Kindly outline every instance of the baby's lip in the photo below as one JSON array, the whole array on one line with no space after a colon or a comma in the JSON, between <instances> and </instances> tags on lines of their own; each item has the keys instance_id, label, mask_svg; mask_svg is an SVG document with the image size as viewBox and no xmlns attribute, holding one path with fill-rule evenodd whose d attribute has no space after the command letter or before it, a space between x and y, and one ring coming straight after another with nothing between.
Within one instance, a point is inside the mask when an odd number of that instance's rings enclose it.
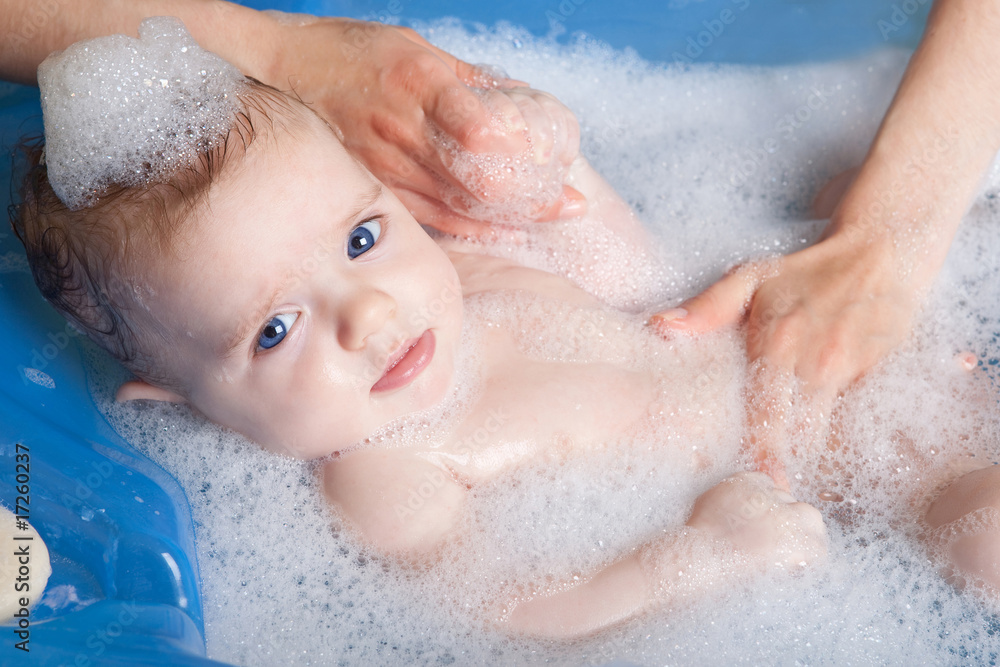
<instances>
[{"instance_id":1,"label":"baby's lip","mask_svg":"<svg viewBox=\"0 0 1000 667\"><path fill-rule=\"evenodd\" d=\"M371 392L387 392L407 385L415 379L432 360L435 350L435 337L431 330L427 330L419 337L408 340L401 344L388 358L384 372L371 388Z\"/></svg>"}]
</instances>

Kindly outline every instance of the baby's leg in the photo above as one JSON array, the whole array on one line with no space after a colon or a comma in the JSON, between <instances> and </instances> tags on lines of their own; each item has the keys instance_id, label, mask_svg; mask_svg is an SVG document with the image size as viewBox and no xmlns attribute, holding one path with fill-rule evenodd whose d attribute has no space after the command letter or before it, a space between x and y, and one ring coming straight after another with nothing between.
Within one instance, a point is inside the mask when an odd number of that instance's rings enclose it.
<instances>
[{"instance_id":1,"label":"baby's leg","mask_svg":"<svg viewBox=\"0 0 1000 667\"><path fill-rule=\"evenodd\" d=\"M940 549L956 585L961 588L966 582L984 584L996 596L1000 591L1000 466L991 466L963 475L951 484L934 500L926 514L925 521L930 529L929 538L932 547Z\"/></svg>"}]
</instances>

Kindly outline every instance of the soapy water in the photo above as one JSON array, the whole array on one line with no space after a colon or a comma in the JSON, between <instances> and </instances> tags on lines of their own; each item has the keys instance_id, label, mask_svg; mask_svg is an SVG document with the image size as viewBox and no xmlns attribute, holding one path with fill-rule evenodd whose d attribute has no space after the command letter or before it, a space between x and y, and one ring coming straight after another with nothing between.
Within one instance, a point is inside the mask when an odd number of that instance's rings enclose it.
<instances>
[{"instance_id":1,"label":"soapy water","mask_svg":"<svg viewBox=\"0 0 1000 667\"><path fill-rule=\"evenodd\" d=\"M840 399L832 422L841 446L831 451L809 405L790 405L784 414L796 436L788 473L795 495L822 510L831 537L828 561L797 577L777 574L748 580L745 586L693 599L574 642L548 642L507 636L485 623L475 607L487 605L517 573L584 574L682 521L696 495L739 465L737 424L706 424L716 435L712 477L695 474L678 457L689 441L663 447L662 435L678 436L667 422L595 451L507 474L472 491L464 526L467 547L448 555L455 561L420 574L368 556L323 504L309 464L277 457L192 416L184 407L115 406L110 398L121 375L95 363L94 389L119 432L178 478L191 501L201 570L209 657L238 664L601 664L615 659L640 664L989 664L1000 654L1000 626L987 603L955 591L942 579L916 518L941 481L970 468L993 464L999 451L996 373L1000 324L1000 206L989 183L961 228L946 265L909 341ZM809 201L825 180L860 161L905 66L905 53L883 53L844 63L772 69L709 66L666 70L587 41L561 47L533 39L515 27L473 34L446 22L423 28L430 40L469 62L501 62L512 75L554 93L580 116L584 152L663 242L662 268L645 276L639 307L675 303L718 278L735 261L797 250L816 238L823 222L806 222ZM675 380L699 388L732 415L740 409L741 358L717 340L706 358ZM577 333L555 348L535 347L537 355L608 354L600 334L617 315L567 312L566 321ZM471 400L475 355L461 362L467 384L437 412L402 427L410 438L433 439L434 424ZM496 304L470 304L467 341ZM528 248L523 257L537 266L554 260L544 249ZM956 354L972 350L981 365L969 373ZM531 311L516 303L499 308L513 317ZM434 492L433 478L411 500ZM998 517L983 515L971 518L995 526ZM560 231L544 242L558 245Z\"/></svg>"},{"instance_id":2,"label":"soapy water","mask_svg":"<svg viewBox=\"0 0 1000 667\"><path fill-rule=\"evenodd\" d=\"M562 184L569 167L556 158L544 159L541 146L533 145L530 136L524 150L519 153L473 153L463 150L457 140L433 125L429 130L430 137L442 155L446 156L449 171L468 191L452 186L443 186L442 200L456 210L466 211L470 217L509 224L537 218L541 212L555 204L562 192ZM505 99L502 91L497 89L499 75L490 75L485 67L480 67L482 80L473 89L480 102L491 112L491 123L497 132L512 133L510 122L504 115L497 101Z\"/></svg>"},{"instance_id":3,"label":"soapy water","mask_svg":"<svg viewBox=\"0 0 1000 667\"><path fill-rule=\"evenodd\" d=\"M187 165L202 151L218 143L232 125L243 77L237 69L218 56L201 49L178 19L158 16L141 22L138 39L122 35L112 35L74 44L62 52L51 54L38 69L46 142L45 156L49 180L61 201L73 210L92 205L95 198L112 183L132 187L163 180L179 167Z\"/></svg>"}]
</instances>

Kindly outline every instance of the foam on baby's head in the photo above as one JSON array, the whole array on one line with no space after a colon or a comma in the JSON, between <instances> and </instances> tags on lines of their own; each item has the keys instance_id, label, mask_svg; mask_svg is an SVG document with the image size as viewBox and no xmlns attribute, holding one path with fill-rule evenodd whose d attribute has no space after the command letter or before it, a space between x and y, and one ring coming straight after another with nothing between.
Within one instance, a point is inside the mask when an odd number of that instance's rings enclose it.
<instances>
[{"instance_id":1,"label":"foam on baby's head","mask_svg":"<svg viewBox=\"0 0 1000 667\"><path fill-rule=\"evenodd\" d=\"M168 16L145 19L139 26L139 39L117 34L77 43L48 57L38 69L46 139L45 159L52 188L65 205L74 210L93 204L94 198L111 185L134 187L163 179L221 141L231 128L240 106L238 97L247 79L224 59L200 48L179 20Z\"/></svg>"}]
</instances>

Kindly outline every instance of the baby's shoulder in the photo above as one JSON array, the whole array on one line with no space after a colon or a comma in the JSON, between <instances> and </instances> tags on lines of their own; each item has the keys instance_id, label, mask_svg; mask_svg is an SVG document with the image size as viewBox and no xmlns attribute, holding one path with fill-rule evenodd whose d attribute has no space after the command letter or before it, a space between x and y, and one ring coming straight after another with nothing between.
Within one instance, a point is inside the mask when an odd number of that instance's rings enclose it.
<instances>
[{"instance_id":1,"label":"baby's shoulder","mask_svg":"<svg viewBox=\"0 0 1000 667\"><path fill-rule=\"evenodd\" d=\"M564 277L547 271L526 266L512 259L490 255L446 248L446 252L455 267L462 285L463 296L467 298L476 294L505 290L519 290L529 292L575 305L584 306L594 306L600 303L595 297Z\"/></svg>"},{"instance_id":2,"label":"baby's shoulder","mask_svg":"<svg viewBox=\"0 0 1000 667\"><path fill-rule=\"evenodd\" d=\"M422 458L416 453L402 449L364 449L351 452L323 464L319 472L324 495L347 521L356 529L362 540L381 552L406 557L420 557L433 551L446 537L453 527L467 489L444 470Z\"/></svg>"}]
</instances>

